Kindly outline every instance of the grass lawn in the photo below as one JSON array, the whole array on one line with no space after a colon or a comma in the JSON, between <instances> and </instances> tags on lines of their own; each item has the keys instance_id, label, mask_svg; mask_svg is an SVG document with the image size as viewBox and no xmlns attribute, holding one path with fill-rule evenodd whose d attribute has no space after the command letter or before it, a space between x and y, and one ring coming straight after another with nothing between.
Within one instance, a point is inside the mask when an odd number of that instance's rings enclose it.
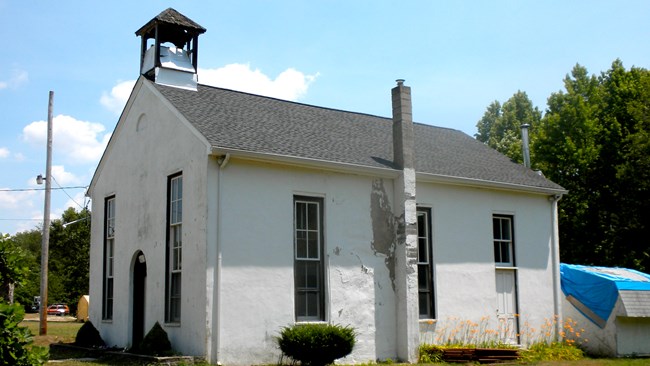
<instances>
[{"instance_id":1,"label":"grass lawn","mask_svg":"<svg viewBox=\"0 0 650 366\"><path fill-rule=\"evenodd\" d=\"M34 336L34 345L48 347L53 343L74 343L77 332L83 323L73 322L51 321L47 323L47 336L39 336L39 321L23 321L21 325L29 328ZM121 360L116 357L105 356L93 361L81 361L72 359L87 357L83 352L73 351L52 350L50 354L50 360L66 360L55 364L58 366L97 366L114 365L116 366L139 365L132 360ZM650 364L650 359L587 359L576 361L541 362L534 365L538 366L645 366ZM389 366L398 366L398 364L379 364Z\"/></svg>"},{"instance_id":2,"label":"grass lawn","mask_svg":"<svg viewBox=\"0 0 650 366\"><path fill-rule=\"evenodd\" d=\"M28 328L34 336L34 345L48 347L53 343L70 343L74 342L77 333L82 324L78 322L60 322L62 321L52 322L48 321L47 326L47 335L42 336L38 335L40 327L38 321L23 321L20 325Z\"/></svg>"}]
</instances>

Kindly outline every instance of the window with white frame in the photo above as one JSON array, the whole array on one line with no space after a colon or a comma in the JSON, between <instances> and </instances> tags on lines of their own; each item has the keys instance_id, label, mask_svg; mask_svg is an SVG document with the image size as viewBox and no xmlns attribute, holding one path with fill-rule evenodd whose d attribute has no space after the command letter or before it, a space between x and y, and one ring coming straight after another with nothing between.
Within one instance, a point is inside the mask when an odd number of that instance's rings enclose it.
<instances>
[{"instance_id":1,"label":"window with white frame","mask_svg":"<svg viewBox=\"0 0 650 366\"><path fill-rule=\"evenodd\" d=\"M183 188L182 174L177 174L169 178L168 187L168 229L167 233L168 237L167 244L167 271L166 291L167 295L166 308L166 321L170 323L179 323L181 320L181 285L182 263L182 210Z\"/></svg>"},{"instance_id":2,"label":"window with white frame","mask_svg":"<svg viewBox=\"0 0 650 366\"><path fill-rule=\"evenodd\" d=\"M419 306L419 319L435 319L435 303L433 283L433 279L431 235L431 210L427 208L418 208L417 213L418 235L418 284Z\"/></svg>"},{"instance_id":3,"label":"window with white frame","mask_svg":"<svg viewBox=\"0 0 650 366\"><path fill-rule=\"evenodd\" d=\"M316 321L325 320L325 291L323 249L323 199L311 197L294 196L294 260L295 312L297 321Z\"/></svg>"},{"instance_id":4,"label":"window with white frame","mask_svg":"<svg viewBox=\"0 0 650 366\"><path fill-rule=\"evenodd\" d=\"M115 197L113 196L105 199L104 216L105 220L104 225L104 266L102 316L102 320L111 320L113 317L113 298L114 276L114 255L115 251L114 244L115 240L114 236L115 232Z\"/></svg>"},{"instance_id":5,"label":"window with white frame","mask_svg":"<svg viewBox=\"0 0 650 366\"><path fill-rule=\"evenodd\" d=\"M497 266L507 267L511 267L515 265L514 260L514 249L513 226L513 220L512 216L502 215L493 215L493 237L495 262Z\"/></svg>"}]
</instances>

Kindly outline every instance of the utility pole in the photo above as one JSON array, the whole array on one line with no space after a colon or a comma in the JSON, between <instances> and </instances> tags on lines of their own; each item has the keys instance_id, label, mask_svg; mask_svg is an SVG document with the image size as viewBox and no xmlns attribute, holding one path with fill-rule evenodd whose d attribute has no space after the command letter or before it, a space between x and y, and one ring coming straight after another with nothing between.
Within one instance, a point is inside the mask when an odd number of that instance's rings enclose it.
<instances>
[{"instance_id":1,"label":"utility pole","mask_svg":"<svg viewBox=\"0 0 650 366\"><path fill-rule=\"evenodd\" d=\"M45 188L45 193L44 214L42 240L41 253L41 273L40 294L41 298L40 311L40 322L39 335L47 335L48 278L49 246L50 222L51 181L52 149L52 138L53 100L54 92L50 90L49 95L48 111L47 130L47 152L46 165ZM39 176L39 182L43 178Z\"/></svg>"}]
</instances>

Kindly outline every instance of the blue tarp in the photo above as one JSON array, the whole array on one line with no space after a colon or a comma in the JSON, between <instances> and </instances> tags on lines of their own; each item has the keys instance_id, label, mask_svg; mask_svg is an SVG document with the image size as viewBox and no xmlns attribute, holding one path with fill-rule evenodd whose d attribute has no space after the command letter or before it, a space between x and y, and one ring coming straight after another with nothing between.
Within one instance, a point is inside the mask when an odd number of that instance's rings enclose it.
<instances>
[{"instance_id":1,"label":"blue tarp","mask_svg":"<svg viewBox=\"0 0 650 366\"><path fill-rule=\"evenodd\" d=\"M634 270L623 268L600 267L566 264L562 263L560 266L561 282L561 288L565 295L574 297L590 310L605 321L608 319L617 301L619 290L627 290L650 291L650 275ZM595 319L591 319L594 323L599 324Z\"/></svg>"}]
</instances>

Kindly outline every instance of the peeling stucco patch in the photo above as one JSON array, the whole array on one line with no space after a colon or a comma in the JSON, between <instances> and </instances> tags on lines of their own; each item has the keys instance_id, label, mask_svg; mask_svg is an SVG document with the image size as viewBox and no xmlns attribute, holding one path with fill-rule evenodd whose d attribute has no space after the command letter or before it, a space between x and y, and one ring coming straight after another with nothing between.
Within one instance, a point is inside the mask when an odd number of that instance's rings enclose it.
<instances>
[{"instance_id":1,"label":"peeling stucco patch","mask_svg":"<svg viewBox=\"0 0 650 366\"><path fill-rule=\"evenodd\" d=\"M374 179L372 185L371 198L370 203L373 237L371 247L376 255L380 255L385 257L384 261L389 273L393 291L395 291L395 254L397 238L396 237L396 228L399 224L399 220L395 218L391 209L388 196L385 189L383 179Z\"/></svg>"}]
</instances>

